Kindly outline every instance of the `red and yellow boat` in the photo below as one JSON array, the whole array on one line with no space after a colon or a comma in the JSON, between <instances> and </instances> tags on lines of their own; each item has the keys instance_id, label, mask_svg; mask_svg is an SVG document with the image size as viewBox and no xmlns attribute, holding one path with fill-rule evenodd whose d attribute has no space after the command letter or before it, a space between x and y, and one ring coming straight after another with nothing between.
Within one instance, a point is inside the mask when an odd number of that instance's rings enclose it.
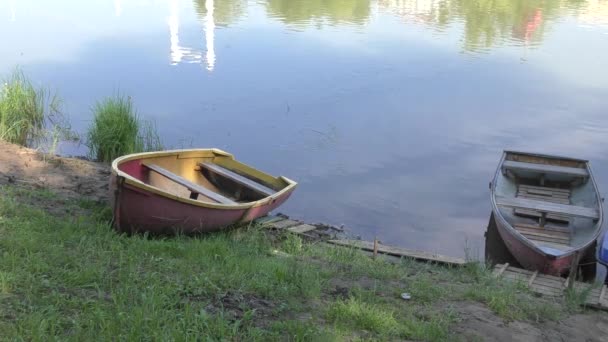
<instances>
[{"instance_id":1,"label":"red and yellow boat","mask_svg":"<svg viewBox=\"0 0 608 342\"><path fill-rule=\"evenodd\" d=\"M118 231L131 233L138 232L165 233L194 233L215 231L236 223L248 222L265 215L285 202L295 190L297 183L285 177L275 177L235 160L233 155L218 149L190 149L169 151L131 154L115 159L112 164L111 192L114 226Z\"/></svg>"}]
</instances>

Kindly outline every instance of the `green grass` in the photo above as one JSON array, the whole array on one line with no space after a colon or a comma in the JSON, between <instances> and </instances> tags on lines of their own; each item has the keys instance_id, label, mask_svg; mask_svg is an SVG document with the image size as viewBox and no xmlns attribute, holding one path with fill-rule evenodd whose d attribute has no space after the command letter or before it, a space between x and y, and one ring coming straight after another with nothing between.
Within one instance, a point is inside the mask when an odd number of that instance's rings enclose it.
<instances>
[{"instance_id":1,"label":"green grass","mask_svg":"<svg viewBox=\"0 0 608 342\"><path fill-rule=\"evenodd\" d=\"M566 312L566 306L537 298L517 284L507 285L495 281L486 267L471 264L464 268L447 268L405 259L392 263L379 258L373 259L355 250L307 243L291 233L271 239L263 228L257 226L195 237L160 237L119 235L108 226L108 207L87 200L63 201L64 210L48 213L36 207L40 202L57 203L57 196L50 190L29 190L4 186L0 191L0 340L257 340L263 341L400 340L445 341L454 339L450 330L460 321L459 303L474 301L487 306L498 315L508 320L528 320L532 322L557 319ZM404 302L399 296L403 292L410 292L412 299ZM338 296L336 288L345 288Z\"/></svg>"},{"instance_id":2,"label":"green grass","mask_svg":"<svg viewBox=\"0 0 608 342\"><path fill-rule=\"evenodd\" d=\"M149 151L162 150L163 147L155 125L152 121L143 120L137 113L133 105L131 98L123 95L116 95L104 99L96 104L93 109L94 115L93 121L87 132L87 144L90 150L91 157L104 162L109 162L118 157L126 154Z\"/></svg>"},{"instance_id":3,"label":"green grass","mask_svg":"<svg viewBox=\"0 0 608 342\"><path fill-rule=\"evenodd\" d=\"M4 80L0 90L0 139L24 146L32 146L44 139L47 133L45 127L47 119L58 116L60 112L60 101L58 97L51 95L49 91L41 87L37 88L31 82L21 71L15 70L9 77Z\"/></svg>"}]
</instances>

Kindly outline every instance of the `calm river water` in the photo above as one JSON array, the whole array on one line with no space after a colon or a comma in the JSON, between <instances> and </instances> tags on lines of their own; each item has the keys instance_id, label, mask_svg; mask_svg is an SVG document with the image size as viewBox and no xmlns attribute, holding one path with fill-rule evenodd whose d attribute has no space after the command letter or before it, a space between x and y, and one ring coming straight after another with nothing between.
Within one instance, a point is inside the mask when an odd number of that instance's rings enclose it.
<instances>
[{"instance_id":1,"label":"calm river water","mask_svg":"<svg viewBox=\"0 0 608 342\"><path fill-rule=\"evenodd\" d=\"M281 211L297 218L341 224L368 239L376 235L385 243L463 256L465 245L482 256L484 231L490 212L488 185L503 149L510 148L569 155L591 159L601 189L608 192L608 0L377 0L167 0L47 1L1 0L0 5L0 73L7 74L18 64L33 80L58 89L75 129L83 133L90 121L93 102L118 90L132 97L141 115L155 120L168 147L219 147L260 168L298 180L301 186ZM62 153L87 153L84 147L64 146Z\"/></svg>"}]
</instances>

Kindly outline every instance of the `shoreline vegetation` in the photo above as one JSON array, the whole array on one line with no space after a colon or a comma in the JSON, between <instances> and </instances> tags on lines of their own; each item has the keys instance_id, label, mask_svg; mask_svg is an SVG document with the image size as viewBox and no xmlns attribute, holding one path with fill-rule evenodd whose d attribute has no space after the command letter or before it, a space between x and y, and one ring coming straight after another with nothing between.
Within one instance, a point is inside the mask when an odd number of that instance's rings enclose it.
<instances>
[{"instance_id":1,"label":"shoreline vegetation","mask_svg":"<svg viewBox=\"0 0 608 342\"><path fill-rule=\"evenodd\" d=\"M95 160L109 163L119 156L133 153L163 150L163 146L154 122L142 119L137 113L133 105L132 98L119 94L98 101L93 108L94 118L87 132L87 145L90 150L90 156Z\"/></svg>"},{"instance_id":2,"label":"shoreline vegetation","mask_svg":"<svg viewBox=\"0 0 608 342\"><path fill-rule=\"evenodd\" d=\"M0 140L28 147L44 148L50 155L54 154L58 143L62 141L81 141L81 136L73 131L67 117L63 112L62 101L58 94L44 87L35 87L28 77L19 69L15 69L12 74L5 78L0 89ZM109 163L118 156L132 153L164 150L163 144L154 121L146 119L138 114L130 96L118 93L98 101L92 108L92 121L84 135L86 139L82 141L89 148L89 157L94 160Z\"/></svg>"},{"instance_id":3,"label":"shoreline vegetation","mask_svg":"<svg viewBox=\"0 0 608 342\"><path fill-rule=\"evenodd\" d=\"M78 179L84 184L107 184L108 166L104 164L51 156L0 141L0 193L0 340L39 340L51 338L66 340L114 339L307 341L408 340L434 341L509 340L543 338L601 340L601 327L608 324L606 313L579 308L577 297L563 299L535 296L523 284L503 282L495 278L484 264L472 261L463 267L449 267L402 258L396 262L382 256L374 259L356 249L331 246L320 241L307 241L295 235L274 231L255 225L199 236L156 237L145 235L128 236L114 231L108 222L111 216L106 193L102 195L73 182ZM38 169L45 179L27 178ZM27 162L30 174L19 173ZM411 300L402 300L401 293L409 293Z\"/></svg>"}]
</instances>

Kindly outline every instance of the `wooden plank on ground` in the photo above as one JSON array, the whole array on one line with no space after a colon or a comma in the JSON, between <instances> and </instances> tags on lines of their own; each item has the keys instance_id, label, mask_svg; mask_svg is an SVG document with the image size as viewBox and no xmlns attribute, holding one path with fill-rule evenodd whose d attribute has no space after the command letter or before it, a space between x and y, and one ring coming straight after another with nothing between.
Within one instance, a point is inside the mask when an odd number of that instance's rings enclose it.
<instances>
[{"instance_id":1,"label":"wooden plank on ground","mask_svg":"<svg viewBox=\"0 0 608 342\"><path fill-rule=\"evenodd\" d=\"M537 172L547 174L558 174L570 176L583 177L587 177L588 173L586 169L582 168L569 167L553 165L546 164L542 164L530 163L507 160L508 161L504 161L502 166L507 169L514 170Z\"/></svg>"},{"instance_id":2,"label":"wooden plank on ground","mask_svg":"<svg viewBox=\"0 0 608 342\"><path fill-rule=\"evenodd\" d=\"M378 252L384 254L401 257L409 257L418 260L435 262L442 264L461 266L467 263L465 260L460 258L451 257L433 253L389 246L378 244ZM349 247L352 247L368 251L374 251L374 243L370 241L352 240L328 240L327 242L331 244Z\"/></svg>"},{"instance_id":3,"label":"wooden plank on ground","mask_svg":"<svg viewBox=\"0 0 608 342\"><path fill-rule=\"evenodd\" d=\"M561 204L515 197L499 197L495 197L497 206L509 207L519 209L523 209L534 210L547 213L562 214L572 216L596 219L600 218L597 208L582 207L578 206Z\"/></svg>"},{"instance_id":4,"label":"wooden plank on ground","mask_svg":"<svg viewBox=\"0 0 608 342\"><path fill-rule=\"evenodd\" d=\"M267 225L280 222L279 221L285 220L285 218L280 216L265 216L254 221L257 223L263 225Z\"/></svg>"},{"instance_id":5,"label":"wooden plank on ground","mask_svg":"<svg viewBox=\"0 0 608 342\"><path fill-rule=\"evenodd\" d=\"M302 224L300 225L288 228L287 229L288 231L293 233L300 234L304 233L317 229L315 226L307 224Z\"/></svg>"},{"instance_id":6,"label":"wooden plank on ground","mask_svg":"<svg viewBox=\"0 0 608 342\"><path fill-rule=\"evenodd\" d=\"M272 228L279 229L284 229L298 225L302 224L301 223L301 222L287 219L285 220L274 223L270 225Z\"/></svg>"},{"instance_id":7,"label":"wooden plank on ground","mask_svg":"<svg viewBox=\"0 0 608 342\"><path fill-rule=\"evenodd\" d=\"M494 275L505 280L520 282L527 280L528 287L531 291L545 296L564 297L566 288L564 285L568 280L563 278L522 269L510 266L507 264L497 264L494 268ZM593 284L576 281L573 287L578 291L589 291L586 301L583 305L603 310L608 310L608 301L606 297L606 285L602 285L599 289Z\"/></svg>"}]
</instances>

